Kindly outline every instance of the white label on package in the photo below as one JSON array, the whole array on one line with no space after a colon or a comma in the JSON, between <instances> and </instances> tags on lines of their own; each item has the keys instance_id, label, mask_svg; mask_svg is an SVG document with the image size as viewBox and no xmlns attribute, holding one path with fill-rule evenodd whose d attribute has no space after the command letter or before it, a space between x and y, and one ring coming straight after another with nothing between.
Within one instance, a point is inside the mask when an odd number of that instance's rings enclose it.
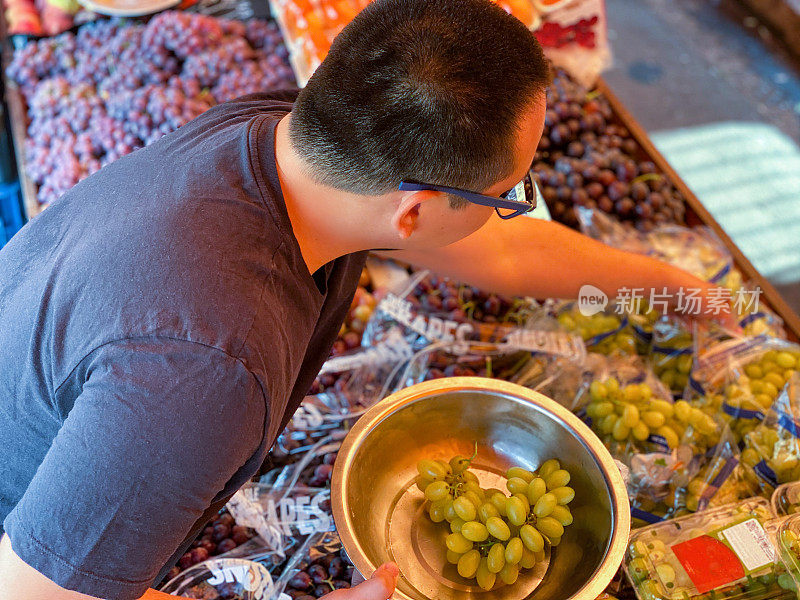
<instances>
[{"instance_id":1,"label":"white label on package","mask_svg":"<svg viewBox=\"0 0 800 600\"><path fill-rule=\"evenodd\" d=\"M775 557L773 548L760 522L753 518L744 522L728 528L720 532L742 563L746 570L753 571L774 562Z\"/></svg>"}]
</instances>

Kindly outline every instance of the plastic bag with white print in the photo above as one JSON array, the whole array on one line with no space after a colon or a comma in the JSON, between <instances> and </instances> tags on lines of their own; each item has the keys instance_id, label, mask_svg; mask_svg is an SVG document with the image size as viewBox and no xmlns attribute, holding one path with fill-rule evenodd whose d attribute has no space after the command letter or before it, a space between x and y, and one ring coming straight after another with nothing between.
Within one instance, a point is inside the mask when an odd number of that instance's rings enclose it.
<instances>
[{"instance_id":1,"label":"plastic bag with white print","mask_svg":"<svg viewBox=\"0 0 800 600\"><path fill-rule=\"evenodd\" d=\"M331 531L335 528L331 512L330 488L313 488L302 485L270 484L251 482L241 488L228 502L228 508L238 521L256 530L263 549L276 558L273 562L277 563L288 556L300 546L306 537L317 532Z\"/></svg>"},{"instance_id":2,"label":"plastic bag with white print","mask_svg":"<svg viewBox=\"0 0 800 600\"><path fill-rule=\"evenodd\" d=\"M380 341L374 345L331 358L326 361L320 371L322 378L331 374L348 374L345 378L340 377L334 389L316 395L310 405L306 407L306 400L301 407L301 411L295 415L304 423L309 423L319 439L326 430L338 427L349 428L361 414L388 393L397 389L397 374L414 353L408 339L403 335L401 326L392 326L382 337Z\"/></svg>"},{"instance_id":3,"label":"plastic bag with white print","mask_svg":"<svg viewBox=\"0 0 800 600\"><path fill-rule=\"evenodd\" d=\"M306 397L298 408L270 451L269 463L275 466L295 463L317 445L321 440L346 433L363 411L359 410L353 411L341 393L329 392Z\"/></svg>"},{"instance_id":4,"label":"plastic bag with white print","mask_svg":"<svg viewBox=\"0 0 800 600\"><path fill-rule=\"evenodd\" d=\"M484 292L475 287L460 283L422 271L414 274L403 288L389 293L378 305L365 330L362 342L365 346L381 345L387 337L398 332L415 353L433 343L477 341L492 342L501 341L508 333L522 326L537 307L535 300L520 298L507 298L501 295Z\"/></svg>"},{"instance_id":5,"label":"plastic bag with white print","mask_svg":"<svg viewBox=\"0 0 800 600\"><path fill-rule=\"evenodd\" d=\"M780 484L800 480L800 375L796 371L790 377L778 397L766 413L764 420L752 431L745 436L745 452L749 453L748 459L752 464L762 488L762 494L769 494Z\"/></svg>"},{"instance_id":6,"label":"plastic bag with white print","mask_svg":"<svg viewBox=\"0 0 800 600\"><path fill-rule=\"evenodd\" d=\"M187 569L161 587L161 591L175 597L193 598L199 600L266 600L273 597L275 592L273 575L263 563L247 559L215 557Z\"/></svg>"},{"instance_id":7,"label":"plastic bag with white print","mask_svg":"<svg viewBox=\"0 0 800 600\"><path fill-rule=\"evenodd\" d=\"M790 377L800 370L800 346L780 339L764 336L742 337L724 333L709 334L696 345L694 365L691 381L691 391L700 397L695 403L703 405L705 410L716 410L730 426L736 440L740 442L763 421L766 413Z\"/></svg>"},{"instance_id":8,"label":"plastic bag with white print","mask_svg":"<svg viewBox=\"0 0 800 600\"><path fill-rule=\"evenodd\" d=\"M582 371L586 355L585 346L579 336L566 334L560 330L557 322L540 309L529 320L526 327L508 330L501 342L490 343L473 341L452 343L440 342L429 346L415 355L400 378L402 385L411 385L423 381L453 376L467 376L488 377L512 382L544 393L570 408L575 395L575 386L569 387L569 393L552 393L560 390L553 382L565 384L571 371L578 374L571 379L578 380Z\"/></svg>"}]
</instances>

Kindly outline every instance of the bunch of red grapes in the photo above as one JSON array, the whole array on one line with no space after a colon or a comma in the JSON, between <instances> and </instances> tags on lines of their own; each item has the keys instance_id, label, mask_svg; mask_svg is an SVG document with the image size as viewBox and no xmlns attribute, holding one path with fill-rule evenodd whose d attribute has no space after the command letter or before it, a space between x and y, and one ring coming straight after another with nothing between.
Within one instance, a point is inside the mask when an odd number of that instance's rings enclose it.
<instances>
[{"instance_id":1,"label":"bunch of red grapes","mask_svg":"<svg viewBox=\"0 0 800 600\"><path fill-rule=\"evenodd\" d=\"M100 167L154 141L185 124L214 105L243 95L294 85L294 77L276 24L263 21L245 23L180 12L168 12L155 16L147 25L125 20L98 20L83 26L77 31L30 43L16 51L7 75L19 86L28 105L29 124L25 150L28 176L39 186L38 199L45 206Z\"/></svg>"},{"instance_id":2,"label":"bunch of red grapes","mask_svg":"<svg viewBox=\"0 0 800 600\"><path fill-rule=\"evenodd\" d=\"M245 526L237 525L233 517L228 511L224 510L213 520L208 523L186 553L180 558L178 564L173 567L168 574L164 581L169 581L183 571L212 557L226 553L243 544L255 536L255 532Z\"/></svg>"},{"instance_id":3,"label":"bunch of red grapes","mask_svg":"<svg viewBox=\"0 0 800 600\"><path fill-rule=\"evenodd\" d=\"M307 557L298 566L298 572L291 577L284 592L294 600L313 600L321 597L335 590L349 588L353 575L353 565L342 548L341 550L328 552L313 557Z\"/></svg>"},{"instance_id":4,"label":"bunch of red grapes","mask_svg":"<svg viewBox=\"0 0 800 600\"><path fill-rule=\"evenodd\" d=\"M529 304L524 300L484 291L477 287L457 282L446 277L430 275L420 281L407 299L415 310L427 314L443 315L450 320L461 322L471 320L487 323L522 324L528 315Z\"/></svg>"}]
</instances>

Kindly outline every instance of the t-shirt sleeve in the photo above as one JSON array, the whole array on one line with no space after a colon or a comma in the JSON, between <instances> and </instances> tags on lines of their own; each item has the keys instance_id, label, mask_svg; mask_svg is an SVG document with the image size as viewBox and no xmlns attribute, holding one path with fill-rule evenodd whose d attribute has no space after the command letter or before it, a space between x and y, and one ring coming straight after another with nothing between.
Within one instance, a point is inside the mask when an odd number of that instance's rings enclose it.
<instances>
[{"instance_id":1,"label":"t-shirt sleeve","mask_svg":"<svg viewBox=\"0 0 800 600\"><path fill-rule=\"evenodd\" d=\"M149 340L115 342L99 348L82 362L87 374L84 386L23 497L3 523L14 550L23 561L64 588L111 600L139 599L219 492L262 445L266 412L265 395L256 379L241 362L214 348L182 340Z\"/></svg>"}]
</instances>

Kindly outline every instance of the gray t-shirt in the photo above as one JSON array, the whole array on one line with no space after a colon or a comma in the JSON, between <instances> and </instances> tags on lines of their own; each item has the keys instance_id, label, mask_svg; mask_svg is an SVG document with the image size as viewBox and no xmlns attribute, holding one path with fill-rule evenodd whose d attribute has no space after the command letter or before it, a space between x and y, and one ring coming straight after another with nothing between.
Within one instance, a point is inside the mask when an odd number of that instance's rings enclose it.
<instances>
[{"instance_id":1,"label":"gray t-shirt","mask_svg":"<svg viewBox=\"0 0 800 600\"><path fill-rule=\"evenodd\" d=\"M136 599L178 558L199 529L260 466L270 446L304 396L331 347L351 301L366 256L362 253L344 256L311 275L306 268L284 204L273 154L276 122L291 109L292 94L286 94L249 96L214 108L171 135L108 166L76 186L26 226L0 252L0 519L16 553L30 566L65 588L112 600Z\"/></svg>"}]
</instances>

